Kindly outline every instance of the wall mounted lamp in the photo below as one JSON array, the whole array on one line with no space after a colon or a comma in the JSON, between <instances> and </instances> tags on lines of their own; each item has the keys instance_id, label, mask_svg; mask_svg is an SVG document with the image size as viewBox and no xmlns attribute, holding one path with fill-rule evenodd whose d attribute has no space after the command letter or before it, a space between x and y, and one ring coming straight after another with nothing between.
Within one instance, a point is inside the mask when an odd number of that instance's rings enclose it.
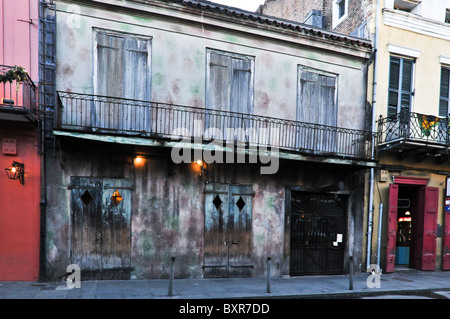
<instances>
[{"instance_id":1,"label":"wall mounted lamp","mask_svg":"<svg viewBox=\"0 0 450 319\"><path fill-rule=\"evenodd\" d=\"M199 165L200 169L200 173L199 175L201 176L206 174L207 166L205 162L199 159L199 160L196 161L196 164Z\"/></svg>"},{"instance_id":2,"label":"wall mounted lamp","mask_svg":"<svg viewBox=\"0 0 450 319\"><path fill-rule=\"evenodd\" d=\"M9 179L13 179L14 180L18 179L21 184L24 185L24 165L25 164L14 161L13 161L12 165L6 168L5 169L7 175Z\"/></svg>"}]
</instances>

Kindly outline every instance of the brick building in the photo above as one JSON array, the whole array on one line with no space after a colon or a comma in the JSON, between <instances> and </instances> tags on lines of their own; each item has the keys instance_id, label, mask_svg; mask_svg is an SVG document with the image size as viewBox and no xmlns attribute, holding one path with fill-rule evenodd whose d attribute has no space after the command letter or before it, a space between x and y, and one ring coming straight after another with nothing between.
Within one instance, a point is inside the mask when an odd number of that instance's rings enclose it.
<instances>
[{"instance_id":1,"label":"brick building","mask_svg":"<svg viewBox=\"0 0 450 319\"><path fill-rule=\"evenodd\" d=\"M258 11L265 14L284 18L311 25L336 32L359 37L369 38L369 22L372 17L372 0L316 0L312 1L308 0L266 0L265 5L261 5Z\"/></svg>"}]
</instances>

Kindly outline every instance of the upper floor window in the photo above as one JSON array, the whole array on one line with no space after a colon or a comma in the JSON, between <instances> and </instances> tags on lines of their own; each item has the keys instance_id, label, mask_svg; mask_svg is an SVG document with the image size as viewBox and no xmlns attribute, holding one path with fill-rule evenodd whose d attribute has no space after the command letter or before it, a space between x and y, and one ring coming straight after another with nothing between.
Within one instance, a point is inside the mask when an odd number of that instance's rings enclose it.
<instances>
[{"instance_id":1,"label":"upper floor window","mask_svg":"<svg viewBox=\"0 0 450 319\"><path fill-rule=\"evenodd\" d=\"M392 56L390 59L389 92L388 99L388 116L395 116L403 108L407 108L410 112L412 103L412 98L414 94L413 87L414 60L401 57Z\"/></svg>"},{"instance_id":2,"label":"upper floor window","mask_svg":"<svg viewBox=\"0 0 450 319\"><path fill-rule=\"evenodd\" d=\"M299 78L298 85L297 120L303 122L335 126L337 125L337 75L316 70L301 66L300 65L298 74Z\"/></svg>"},{"instance_id":3,"label":"upper floor window","mask_svg":"<svg viewBox=\"0 0 450 319\"><path fill-rule=\"evenodd\" d=\"M333 23L333 28L334 28L339 24L347 17L348 13L348 1L350 0L333 0L333 17L332 15Z\"/></svg>"},{"instance_id":4,"label":"upper floor window","mask_svg":"<svg viewBox=\"0 0 450 319\"><path fill-rule=\"evenodd\" d=\"M94 64L93 68L94 94L103 96L147 101L151 101L151 79L150 66L151 38L144 36L107 30L94 29ZM95 111L91 113L91 127L128 131L150 131L150 114L147 107L130 107L126 105L117 105L110 103L98 103L94 105Z\"/></svg>"},{"instance_id":5,"label":"upper floor window","mask_svg":"<svg viewBox=\"0 0 450 319\"><path fill-rule=\"evenodd\" d=\"M337 127L337 115L338 111L337 94L338 75L302 66L299 66L298 75L297 119L296 121L329 126L329 127ZM337 134L335 130L330 128L326 129L317 129L317 127L308 125L298 129L296 138L297 142L296 147L304 149L310 149L313 142L318 149L329 152L335 152L337 143Z\"/></svg>"},{"instance_id":6,"label":"upper floor window","mask_svg":"<svg viewBox=\"0 0 450 319\"><path fill-rule=\"evenodd\" d=\"M440 93L439 115L439 116L446 117L449 115L450 111L450 66L448 67L444 67L444 65L441 69Z\"/></svg>"},{"instance_id":7,"label":"upper floor window","mask_svg":"<svg viewBox=\"0 0 450 319\"><path fill-rule=\"evenodd\" d=\"M445 22L445 23L449 23L450 25L450 9L446 9Z\"/></svg>"},{"instance_id":8,"label":"upper floor window","mask_svg":"<svg viewBox=\"0 0 450 319\"><path fill-rule=\"evenodd\" d=\"M142 100L150 100L150 38L131 34L113 31L96 29L94 32L95 43L94 66L94 84L95 94L99 95Z\"/></svg>"},{"instance_id":9,"label":"upper floor window","mask_svg":"<svg viewBox=\"0 0 450 319\"><path fill-rule=\"evenodd\" d=\"M253 79L254 59L253 57L215 50L207 50L207 86L206 90L207 98L207 108L218 110L252 114L253 112Z\"/></svg>"}]
</instances>

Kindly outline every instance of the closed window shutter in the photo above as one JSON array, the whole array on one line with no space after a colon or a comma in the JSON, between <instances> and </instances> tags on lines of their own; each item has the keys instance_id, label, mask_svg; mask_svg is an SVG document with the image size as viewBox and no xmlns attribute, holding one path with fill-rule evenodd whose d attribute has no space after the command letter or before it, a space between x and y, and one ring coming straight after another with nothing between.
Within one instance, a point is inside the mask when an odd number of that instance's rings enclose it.
<instances>
[{"instance_id":1,"label":"closed window shutter","mask_svg":"<svg viewBox=\"0 0 450 319\"><path fill-rule=\"evenodd\" d=\"M388 108L388 116L394 116L397 114L398 104L398 94L400 75L400 59L396 58L391 58L390 69L389 89Z\"/></svg>"},{"instance_id":2,"label":"closed window shutter","mask_svg":"<svg viewBox=\"0 0 450 319\"><path fill-rule=\"evenodd\" d=\"M209 94L209 107L216 110L229 111L230 109L230 57L224 56L219 54L211 53L210 62L210 71Z\"/></svg>"},{"instance_id":3,"label":"closed window shutter","mask_svg":"<svg viewBox=\"0 0 450 319\"><path fill-rule=\"evenodd\" d=\"M389 92L388 101L388 117L395 116L399 113L401 108L405 108L409 111L411 107L413 92L413 83L414 61L408 59L396 57L391 57L390 64Z\"/></svg>"},{"instance_id":4,"label":"closed window shutter","mask_svg":"<svg viewBox=\"0 0 450 319\"><path fill-rule=\"evenodd\" d=\"M337 122L337 107L335 99L336 81L336 77L324 75L308 70L302 70L300 74L300 89L299 104L297 114L297 120L301 122L313 123L327 125L335 126Z\"/></svg>"},{"instance_id":5,"label":"closed window shutter","mask_svg":"<svg viewBox=\"0 0 450 319\"><path fill-rule=\"evenodd\" d=\"M450 91L450 69L443 67L442 66L441 74L440 95L439 115L445 117L447 117L449 113Z\"/></svg>"},{"instance_id":6,"label":"closed window shutter","mask_svg":"<svg viewBox=\"0 0 450 319\"><path fill-rule=\"evenodd\" d=\"M124 46L124 38L122 37L107 34L99 33L97 35L97 50L98 54L97 71L97 94L103 96L122 97L123 92L122 89L122 83L124 68L123 52Z\"/></svg>"}]
</instances>

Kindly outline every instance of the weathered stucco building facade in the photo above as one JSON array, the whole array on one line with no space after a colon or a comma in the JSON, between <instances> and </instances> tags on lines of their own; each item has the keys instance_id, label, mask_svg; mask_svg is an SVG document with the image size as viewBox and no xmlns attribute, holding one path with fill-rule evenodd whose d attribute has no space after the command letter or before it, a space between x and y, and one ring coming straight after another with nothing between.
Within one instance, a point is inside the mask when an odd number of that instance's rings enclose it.
<instances>
[{"instance_id":1,"label":"weathered stucco building facade","mask_svg":"<svg viewBox=\"0 0 450 319\"><path fill-rule=\"evenodd\" d=\"M352 256L356 272L361 270L363 261L365 171L375 165L372 152L373 135L366 130L367 68L372 45L367 41L320 30L296 23L200 1L55 1L56 8L46 14L56 14L56 101L54 107L54 151L46 154L46 234L46 277L51 281L64 274L69 264L79 264L84 278L168 278L171 258L175 256L175 276L179 278L259 276L265 275L267 258L271 257L274 276L347 273L348 257Z\"/></svg>"}]
</instances>

